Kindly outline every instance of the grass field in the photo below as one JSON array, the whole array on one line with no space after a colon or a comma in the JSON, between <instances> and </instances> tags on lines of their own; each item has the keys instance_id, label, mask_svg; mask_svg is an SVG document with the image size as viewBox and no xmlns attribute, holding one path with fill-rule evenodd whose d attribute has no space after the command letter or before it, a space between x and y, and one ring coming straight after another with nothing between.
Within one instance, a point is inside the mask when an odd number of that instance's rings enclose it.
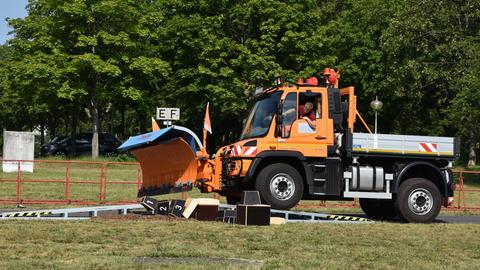
<instances>
[{"instance_id":1,"label":"grass field","mask_svg":"<svg viewBox=\"0 0 480 270\"><path fill-rule=\"evenodd\" d=\"M289 224L266 227L249 227L212 222L152 219L148 218L138 220L98 218L84 221L44 221L8 220L0 221L0 269L222 269L453 269L480 269L480 225L464 224L435 224L423 225L392 223L358 224ZM84 165L70 164L70 180L75 181L91 181L93 184L71 184L69 198L82 200L99 200L101 170L97 164ZM65 183L22 183L22 198L64 199ZM37 166L33 174L23 173L21 179L65 179L65 164L48 163ZM136 185L108 184L106 201L125 200L134 200L136 196ZM106 172L108 181L136 181L138 173L135 166L111 165ZM348 207L332 208L330 203L321 208L311 208L316 205L320 205L320 201L302 201L299 210L359 213L361 209ZM0 198L15 197L16 183L0 182ZM465 178L466 188L480 188L480 180L470 176ZM465 194L468 203L480 206L480 193ZM188 197L212 197L194 190L188 193ZM26 205L30 208L53 208L61 205ZM16 179L16 174L0 174L0 179ZM179 198L181 194L170 194L164 198ZM15 207L11 204L0 206L5 209Z\"/></svg>"},{"instance_id":2,"label":"grass field","mask_svg":"<svg viewBox=\"0 0 480 270\"><path fill-rule=\"evenodd\" d=\"M266 227L249 227L212 222L150 220L114 220L99 219L88 221L0 221L0 248L1 252L0 269L204 269L454 269L480 269L480 225L439 224L419 225L382 223L349 225L327 224L290 224Z\"/></svg>"}]
</instances>

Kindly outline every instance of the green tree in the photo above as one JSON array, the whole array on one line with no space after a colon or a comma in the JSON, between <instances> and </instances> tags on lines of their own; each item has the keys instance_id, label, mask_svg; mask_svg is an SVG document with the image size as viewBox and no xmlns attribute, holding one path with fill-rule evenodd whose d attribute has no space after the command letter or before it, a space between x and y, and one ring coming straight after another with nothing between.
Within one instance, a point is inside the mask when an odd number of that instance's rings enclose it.
<instances>
[{"instance_id":1,"label":"green tree","mask_svg":"<svg viewBox=\"0 0 480 270\"><path fill-rule=\"evenodd\" d=\"M422 1L405 1L402 8L395 13L391 24L382 37L383 47L388 55L388 61L389 65L386 71L389 74L384 86L394 90L393 102L396 97L402 98L400 103L403 108L400 112L399 117L402 126L401 130L407 130L422 134L443 135L460 135L469 142L470 164L475 164L475 148L478 142L478 128L474 123L478 122L480 109L477 102L479 74L478 64L480 17L480 3L476 1Z\"/></svg>"},{"instance_id":2,"label":"green tree","mask_svg":"<svg viewBox=\"0 0 480 270\"><path fill-rule=\"evenodd\" d=\"M149 35L150 30L157 26L149 21L153 19L158 21L161 14L149 7L152 1L84 0L71 2L48 0L29 0L28 15L25 19L10 20L10 25L14 28L15 38L8 42L15 52L17 62L27 58L33 61L26 66L33 73L44 73L36 68L37 61L46 60L45 64L58 76L46 78L47 91L52 96L72 102L73 110L72 135L74 139L77 112L86 107L91 119L93 136L92 145L92 158L98 157L98 133L100 129L100 117L102 110L119 97L134 101L148 98L143 96L151 89L145 89L145 81L139 78L132 78L131 74L140 73L146 75L142 78L159 80L168 74L168 64L161 60L152 49L154 41ZM31 82L36 87L38 83Z\"/></svg>"},{"instance_id":3,"label":"green tree","mask_svg":"<svg viewBox=\"0 0 480 270\"><path fill-rule=\"evenodd\" d=\"M29 0L27 18L8 21L16 34L0 51L1 124L5 127L26 128L45 126L51 130L61 129L70 130L74 138L76 130L87 122L95 134L105 127L122 135L147 131L150 117L158 106L176 106L182 109L182 125L201 131L205 104L210 101L215 144L225 144L236 139L241 130L241 120L252 98L255 87L259 85L269 86L277 76L286 76L291 79L310 76L328 66L342 69L341 86L354 85L357 92L359 109L370 123L374 115L368 105L377 94L385 105L380 115L380 132L391 133L460 136L467 142L464 152L469 152L471 164L475 161L478 148L478 127L472 123L478 122L480 115L478 100L479 78L479 2L471 0L465 1L397 0L393 1L367 0L304 1L250 0L239 2L223 0L188 1L184 0L79 0L75 1ZM98 150L94 147L92 152L95 158Z\"/></svg>"},{"instance_id":4,"label":"green tree","mask_svg":"<svg viewBox=\"0 0 480 270\"><path fill-rule=\"evenodd\" d=\"M163 1L161 7L165 14L165 19L159 30L161 53L169 63L172 69L172 75L163 92L168 93L165 99L167 103L177 104L182 110L182 115L188 116L182 123L199 131L201 126L205 104L209 101L212 105L213 128L224 135L215 139L218 145L237 139L241 129L241 120L247 108L247 103L252 97L256 85L270 86L275 78L282 75L292 77L312 75L333 59L333 55L323 54L318 50L327 38L319 31L322 16L317 10L315 1L293 1L251 0L240 3L225 1Z\"/></svg>"}]
</instances>

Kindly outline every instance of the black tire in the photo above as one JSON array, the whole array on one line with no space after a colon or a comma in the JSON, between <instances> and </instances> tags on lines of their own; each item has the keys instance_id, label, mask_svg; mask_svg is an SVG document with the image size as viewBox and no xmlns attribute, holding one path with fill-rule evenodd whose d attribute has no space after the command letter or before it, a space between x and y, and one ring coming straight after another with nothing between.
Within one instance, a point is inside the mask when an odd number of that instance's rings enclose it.
<instances>
[{"instance_id":1,"label":"black tire","mask_svg":"<svg viewBox=\"0 0 480 270\"><path fill-rule=\"evenodd\" d=\"M402 220L413 223L429 223L435 220L440 211L442 203L442 197L438 188L433 182L423 178L411 178L402 183L399 188L397 197L395 201L395 207L396 211Z\"/></svg>"},{"instance_id":2,"label":"black tire","mask_svg":"<svg viewBox=\"0 0 480 270\"><path fill-rule=\"evenodd\" d=\"M359 198L360 204L363 211L369 218L379 220L389 220L393 219L396 215L396 213L393 200L368 199L364 198Z\"/></svg>"},{"instance_id":3,"label":"black tire","mask_svg":"<svg viewBox=\"0 0 480 270\"><path fill-rule=\"evenodd\" d=\"M67 155L68 154L64 151L60 150L57 151L52 154L56 157L65 158Z\"/></svg>"},{"instance_id":4,"label":"black tire","mask_svg":"<svg viewBox=\"0 0 480 270\"><path fill-rule=\"evenodd\" d=\"M256 179L255 185L255 189L258 190L263 201L268 204L274 209L286 210L295 206L301 199L303 195L304 187L302 178L298 171L290 165L283 163L278 163L269 165L261 170Z\"/></svg>"},{"instance_id":5,"label":"black tire","mask_svg":"<svg viewBox=\"0 0 480 270\"><path fill-rule=\"evenodd\" d=\"M113 151L109 151L105 153L104 156L107 157L116 157L117 155L117 153Z\"/></svg>"},{"instance_id":6,"label":"black tire","mask_svg":"<svg viewBox=\"0 0 480 270\"><path fill-rule=\"evenodd\" d=\"M227 204L232 205L236 205L239 201L240 203L240 200L241 198L233 196L226 196L226 198Z\"/></svg>"}]
</instances>

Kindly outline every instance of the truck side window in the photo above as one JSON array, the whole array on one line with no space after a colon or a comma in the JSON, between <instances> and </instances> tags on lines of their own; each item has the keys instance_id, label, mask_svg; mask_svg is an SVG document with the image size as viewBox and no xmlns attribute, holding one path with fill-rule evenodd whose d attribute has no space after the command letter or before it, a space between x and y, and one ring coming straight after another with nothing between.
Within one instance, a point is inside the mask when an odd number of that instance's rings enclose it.
<instances>
[{"instance_id":1,"label":"truck side window","mask_svg":"<svg viewBox=\"0 0 480 270\"><path fill-rule=\"evenodd\" d=\"M297 94L295 93L289 93L286 97L283 104L282 123L282 138L286 138L290 137L291 127L293 123L297 118Z\"/></svg>"},{"instance_id":2,"label":"truck side window","mask_svg":"<svg viewBox=\"0 0 480 270\"><path fill-rule=\"evenodd\" d=\"M298 119L304 119L305 123L300 123L298 133L314 133L316 129L316 124L315 120L321 117L321 108L319 105L319 94L309 92L311 93L299 93L299 100Z\"/></svg>"}]
</instances>

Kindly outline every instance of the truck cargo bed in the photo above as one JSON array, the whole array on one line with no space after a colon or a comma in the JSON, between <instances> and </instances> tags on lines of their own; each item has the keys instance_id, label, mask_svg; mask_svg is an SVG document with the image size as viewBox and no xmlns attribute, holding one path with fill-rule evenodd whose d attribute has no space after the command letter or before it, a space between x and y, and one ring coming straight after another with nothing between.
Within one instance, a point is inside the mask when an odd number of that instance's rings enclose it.
<instances>
[{"instance_id":1,"label":"truck cargo bed","mask_svg":"<svg viewBox=\"0 0 480 270\"><path fill-rule=\"evenodd\" d=\"M459 142L453 137L420 136L410 135L375 134L363 133L354 133L353 136L352 149L352 153L359 154L393 155L412 156L425 156L447 158L451 158L452 159L459 155Z\"/></svg>"}]
</instances>

